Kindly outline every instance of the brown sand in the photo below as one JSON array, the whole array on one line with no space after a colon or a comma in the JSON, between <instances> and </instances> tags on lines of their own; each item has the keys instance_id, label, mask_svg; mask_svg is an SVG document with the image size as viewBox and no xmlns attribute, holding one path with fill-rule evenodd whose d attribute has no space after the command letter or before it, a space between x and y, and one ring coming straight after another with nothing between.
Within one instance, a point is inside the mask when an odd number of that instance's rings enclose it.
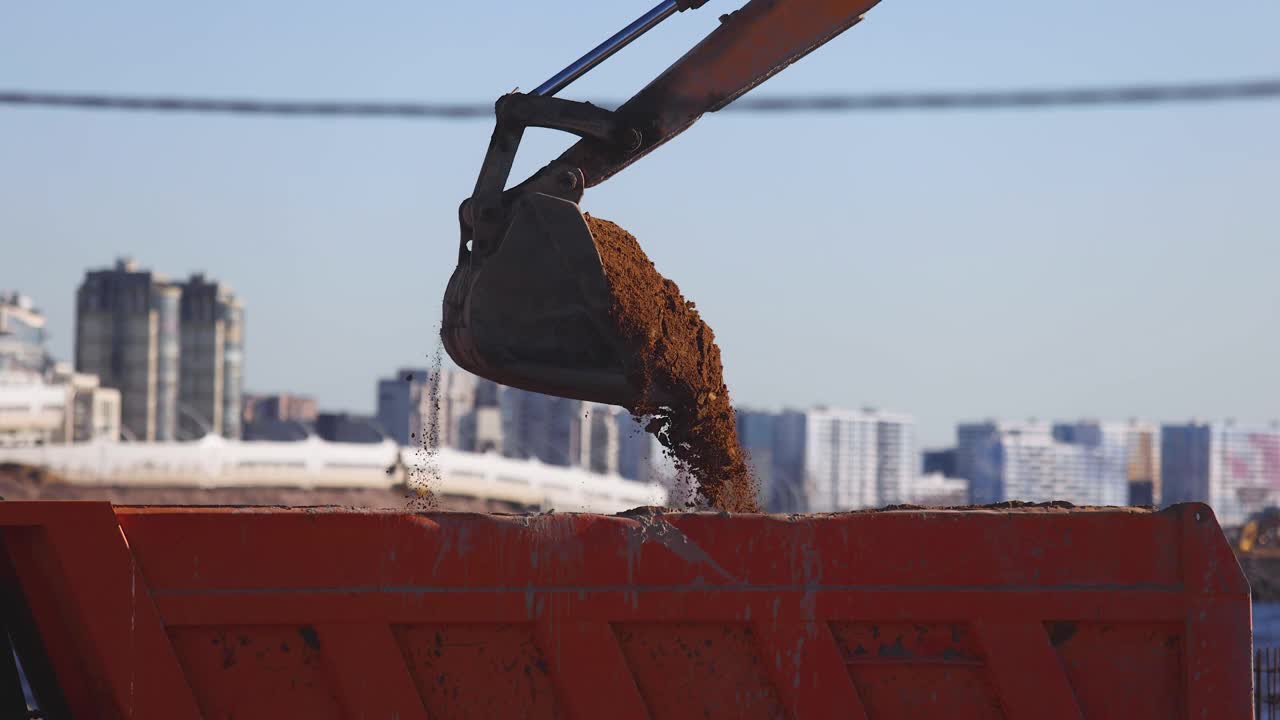
<instances>
[{"instance_id":1,"label":"brown sand","mask_svg":"<svg viewBox=\"0 0 1280 720\"><path fill-rule=\"evenodd\" d=\"M594 238L613 294L612 318L633 355L641 361L634 382L644 390L645 399L629 410L638 418L648 418L647 431L655 435L678 464L692 475L699 485L691 506L706 505L729 512L758 512L757 488L743 459L736 432L734 412L722 374L720 352L711 329L702 321L693 303L684 299L675 283L661 276L633 236L614 223L587 215L586 219ZM675 398L671 406L658 406L648 399L651 389L661 387Z\"/></svg>"}]
</instances>

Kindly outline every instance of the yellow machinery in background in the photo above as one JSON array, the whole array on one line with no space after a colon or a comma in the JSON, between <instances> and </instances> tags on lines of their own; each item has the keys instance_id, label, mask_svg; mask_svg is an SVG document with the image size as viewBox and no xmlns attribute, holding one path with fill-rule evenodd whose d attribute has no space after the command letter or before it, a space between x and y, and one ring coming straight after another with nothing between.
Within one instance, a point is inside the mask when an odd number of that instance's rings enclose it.
<instances>
[{"instance_id":1,"label":"yellow machinery in background","mask_svg":"<svg viewBox=\"0 0 1280 720\"><path fill-rule=\"evenodd\" d=\"M1280 557L1280 508L1272 507L1250 517L1241 529L1236 544L1236 548L1239 553L1259 556Z\"/></svg>"}]
</instances>

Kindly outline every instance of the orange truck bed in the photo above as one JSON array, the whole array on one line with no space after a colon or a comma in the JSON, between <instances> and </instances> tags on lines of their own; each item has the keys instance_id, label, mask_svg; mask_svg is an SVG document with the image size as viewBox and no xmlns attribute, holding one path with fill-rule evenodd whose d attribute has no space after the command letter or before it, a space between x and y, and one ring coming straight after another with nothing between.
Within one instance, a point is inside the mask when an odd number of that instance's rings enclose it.
<instances>
[{"instance_id":1,"label":"orange truck bed","mask_svg":"<svg viewBox=\"0 0 1280 720\"><path fill-rule=\"evenodd\" d=\"M309 509L116 507L95 502L2 502L6 626L49 718L521 718L1098 718L1252 718L1250 608L1247 584L1209 507L1190 503L1159 512L1050 508L864 512L821 516L766 516L638 511L618 516L563 514L516 516Z\"/></svg>"}]
</instances>

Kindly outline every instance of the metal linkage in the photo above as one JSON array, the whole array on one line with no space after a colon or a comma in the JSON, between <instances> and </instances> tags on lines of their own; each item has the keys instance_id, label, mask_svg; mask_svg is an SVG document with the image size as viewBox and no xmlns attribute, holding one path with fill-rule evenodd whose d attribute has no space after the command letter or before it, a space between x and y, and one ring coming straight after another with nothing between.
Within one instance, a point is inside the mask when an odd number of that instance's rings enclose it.
<instances>
[{"instance_id":1,"label":"metal linkage","mask_svg":"<svg viewBox=\"0 0 1280 720\"><path fill-rule=\"evenodd\" d=\"M536 95L554 95L587 72L678 11L684 9L678 0L665 0L658 5L536 88L529 94Z\"/></svg>"}]
</instances>

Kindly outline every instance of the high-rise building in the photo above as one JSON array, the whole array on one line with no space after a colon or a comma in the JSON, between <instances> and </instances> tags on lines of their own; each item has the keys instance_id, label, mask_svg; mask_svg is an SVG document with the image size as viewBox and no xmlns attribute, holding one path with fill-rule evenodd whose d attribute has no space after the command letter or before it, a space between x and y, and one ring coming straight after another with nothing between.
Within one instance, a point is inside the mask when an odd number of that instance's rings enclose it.
<instances>
[{"instance_id":1,"label":"high-rise building","mask_svg":"<svg viewBox=\"0 0 1280 720\"><path fill-rule=\"evenodd\" d=\"M809 509L809 488L806 478L806 454L808 426L806 413L787 410L777 415L774 421L773 436L771 483L770 495L766 496L766 508L774 512L806 513Z\"/></svg>"},{"instance_id":2,"label":"high-rise building","mask_svg":"<svg viewBox=\"0 0 1280 720\"><path fill-rule=\"evenodd\" d=\"M102 385L119 390L122 404L122 435L130 441L176 440L178 362L177 305L180 289L167 282L163 277L138 268L131 260L122 259L111 269L88 272L78 290L75 347L75 367L77 371L98 376Z\"/></svg>"},{"instance_id":3,"label":"high-rise building","mask_svg":"<svg viewBox=\"0 0 1280 720\"><path fill-rule=\"evenodd\" d=\"M415 417L421 414L430 370L403 368L397 371L395 377L380 379L377 385L376 417L385 431L401 446L408 446L411 442L410 433L414 433L413 442L417 445L416 431L411 429L419 426Z\"/></svg>"},{"instance_id":4,"label":"high-rise building","mask_svg":"<svg viewBox=\"0 0 1280 720\"><path fill-rule=\"evenodd\" d=\"M1123 505L1127 500L1126 441L1122 426L1092 422L1051 425L1037 421L1014 423L989 421L959 425L958 429L957 474L969 482L971 503L986 504L1013 500L1035 502L1061 500L1080 505Z\"/></svg>"},{"instance_id":5,"label":"high-rise building","mask_svg":"<svg viewBox=\"0 0 1280 720\"><path fill-rule=\"evenodd\" d=\"M1201 423L1194 422L1182 425L1164 425L1161 434L1161 462L1162 502L1167 505L1182 502L1207 502L1214 510L1219 522L1225 526L1240 526L1253 514L1280 503L1280 427L1240 427L1230 422Z\"/></svg>"},{"instance_id":6,"label":"high-rise building","mask_svg":"<svg viewBox=\"0 0 1280 720\"><path fill-rule=\"evenodd\" d=\"M16 293L0 293L0 373L43 373L50 363L46 345L46 319L35 307L30 297Z\"/></svg>"},{"instance_id":7,"label":"high-rise building","mask_svg":"<svg viewBox=\"0 0 1280 720\"><path fill-rule=\"evenodd\" d=\"M820 407L801 412L786 411L777 418L775 428L773 494L779 504L811 512L828 512L878 506L898 502L903 489L917 474L913 420L906 416L870 410L847 410Z\"/></svg>"},{"instance_id":8,"label":"high-rise building","mask_svg":"<svg viewBox=\"0 0 1280 720\"><path fill-rule=\"evenodd\" d=\"M922 472L927 475L936 474L951 478L958 477L956 466L956 448L937 449L922 451Z\"/></svg>"},{"instance_id":9,"label":"high-rise building","mask_svg":"<svg viewBox=\"0 0 1280 720\"><path fill-rule=\"evenodd\" d=\"M777 444L778 414L745 408L736 408L735 413L738 437L746 462L759 489L761 503L766 510L790 511L792 506L785 490L779 486L775 474L775 448Z\"/></svg>"},{"instance_id":10,"label":"high-rise building","mask_svg":"<svg viewBox=\"0 0 1280 720\"><path fill-rule=\"evenodd\" d=\"M1162 487L1161 478L1161 436L1159 426L1154 423L1132 420L1128 424L1126 432L1128 453L1127 458L1128 499L1129 505L1157 506L1161 504Z\"/></svg>"},{"instance_id":11,"label":"high-rise building","mask_svg":"<svg viewBox=\"0 0 1280 720\"><path fill-rule=\"evenodd\" d=\"M501 408L499 402L499 385L487 379L476 377L471 411L464 414L461 421L459 449L471 452L484 453L492 452L502 454L504 445Z\"/></svg>"},{"instance_id":12,"label":"high-rise building","mask_svg":"<svg viewBox=\"0 0 1280 720\"><path fill-rule=\"evenodd\" d=\"M618 474L626 479L641 482L648 482L655 479L655 472L657 468L657 462L661 457L661 449L654 437L644 431L644 427L628 413L619 413L615 418L618 440Z\"/></svg>"},{"instance_id":13,"label":"high-rise building","mask_svg":"<svg viewBox=\"0 0 1280 720\"><path fill-rule=\"evenodd\" d=\"M179 324L180 336L178 399L180 437L189 438L211 434L238 439L241 434L241 404L243 388L243 308L228 286L197 273L192 275L181 287Z\"/></svg>"},{"instance_id":14,"label":"high-rise building","mask_svg":"<svg viewBox=\"0 0 1280 720\"><path fill-rule=\"evenodd\" d=\"M243 349L243 307L226 286L195 274L185 283L173 283L161 275L140 269L129 259L120 259L112 269L89 271L77 292L75 368L78 372L98 375L102 386L120 390L122 407L122 434L126 439L140 441L166 441L197 438L209 434L240 438Z\"/></svg>"},{"instance_id":15,"label":"high-rise building","mask_svg":"<svg viewBox=\"0 0 1280 720\"><path fill-rule=\"evenodd\" d=\"M580 460L582 402L508 387L502 387L499 396L503 427L503 455L515 458L535 458L550 465L573 466Z\"/></svg>"},{"instance_id":16,"label":"high-rise building","mask_svg":"<svg viewBox=\"0 0 1280 720\"><path fill-rule=\"evenodd\" d=\"M1129 501L1129 482L1130 426L1125 423L1083 420L1070 423L1054 423L1053 434L1056 441L1074 446L1080 451L1072 457L1079 467L1072 479L1077 485L1067 484L1066 491L1082 498L1094 498L1089 504L1115 506L1127 505Z\"/></svg>"},{"instance_id":17,"label":"high-rise building","mask_svg":"<svg viewBox=\"0 0 1280 720\"><path fill-rule=\"evenodd\" d=\"M245 330L245 311L243 305L233 297L226 307L225 344L223 362L224 391L222 404L223 422L223 436L230 438L240 437L243 431L241 412L243 402Z\"/></svg>"},{"instance_id":18,"label":"high-rise building","mask_svg":"<svg viewBox=\"0 0 1280 720\"><path fill-rule=\"evenodd\" d=\"M436 373L424 368L400 368L394 377L379 380L376 417L383 428L397 443L405 446L422 444L424 440L439 447L472 450L473 441L468 433L468 420L476 406L477 377L469 373L451 368L443 368Z\"/></svg>"},{"instance_id":19,"label":"high-rise building","mask_svg":"<svg viewBox=\"0 0 1280 720\"><path fill-rule=\"evenodd\" d=\"M618 419L618 414L626 414L619 407L595 403L583 403L579 426L578 459L574 464L595 473L608 474L616 474L619 469L619 458L621 442Z\"/></svg>"},{"instance_id":20,"label":"high-rise building","mask_svg":"<svg viewBox=\"0 0 1280 720\"><path fill-rule=\"evenodd\" d=\"M871 411L876 417L876 488L872 506L884 506L907 502L909 486L919 476L917 451L915 443L915 423L913 418L905 415Z\"/></svg>"},{"instance_id":21,"label":"high-rise building","mask_svg":"<svg viewBox=\"0 0 1280 720\"><path fill-rule=\"evenodd\" d=\"M971 503L987 504L1012 500L1037 501L1062 499L1054 486L1058 464L1058 444L1054 442L1049 425L1037 422L1019 423L990 422L963 424L958 428L957 447L957 467L960 477L969 481Z\"/></svg>"}]
</instances>

